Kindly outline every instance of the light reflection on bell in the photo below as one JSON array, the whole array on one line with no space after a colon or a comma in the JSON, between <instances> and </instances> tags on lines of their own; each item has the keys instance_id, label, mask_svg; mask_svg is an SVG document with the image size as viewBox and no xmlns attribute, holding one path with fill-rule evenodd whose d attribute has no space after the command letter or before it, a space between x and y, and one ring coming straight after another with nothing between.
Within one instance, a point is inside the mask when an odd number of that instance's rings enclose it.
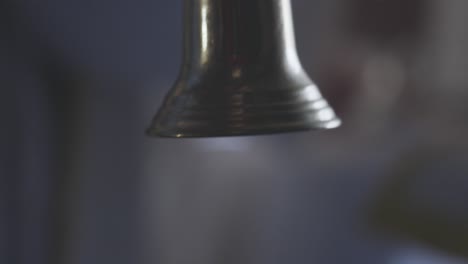
<instances>
[{"instance_id":1,"label":"light reflection on bell","mask_svg":"<svg viewBox=\"0 0 468 264\"><path fill-rule=\"evenodd\" d=\"M185 12L184 57L182 69L178 79L166 98L148 131L150 136L179 137L207 137L264 134L297 131L311 129L330 129L340 126L340 121L303 69L297 56L291 12L290 0L185 0Z\"/></svg>"}]
</instances>

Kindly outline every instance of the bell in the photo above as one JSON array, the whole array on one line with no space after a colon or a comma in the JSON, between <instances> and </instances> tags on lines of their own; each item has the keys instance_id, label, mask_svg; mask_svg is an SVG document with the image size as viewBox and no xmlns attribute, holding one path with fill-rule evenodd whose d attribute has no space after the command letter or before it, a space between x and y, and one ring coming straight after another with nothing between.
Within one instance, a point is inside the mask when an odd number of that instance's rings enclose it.
<instances>
[{"instance_id":1,"label":"bell","mask_svg":"<svg viewBox=\"0 0 468 264\"><path fill-rule=\"evenodd\" d=\"M210 137L266 134L314 129L330 129L340 126L340 121L302 67L297 54L295 42L290 0L185 0L184 7L185 14L184 55L182 68L177 81L169 93L147 132L151 136L174 137Z\"/></svg>"}]
</instances>

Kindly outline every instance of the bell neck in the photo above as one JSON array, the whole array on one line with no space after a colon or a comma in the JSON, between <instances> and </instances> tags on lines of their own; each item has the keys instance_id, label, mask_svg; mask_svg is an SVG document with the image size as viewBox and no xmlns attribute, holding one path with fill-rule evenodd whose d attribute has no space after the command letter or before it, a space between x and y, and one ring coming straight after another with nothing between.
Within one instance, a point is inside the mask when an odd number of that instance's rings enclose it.
<instances>
[{"instance_id":1,"label":"bell neck","mask_svg":"<svg viewBox=\"0 0 468 264\"><path fill-rule=\"evenodd\" d=\"M257 69L266 69L274 67L295 71L303 71L297 56L290 0L185 0L184 66L190 70L212 68L242 68L253 67Z\"/></svg>"}]
</instances>

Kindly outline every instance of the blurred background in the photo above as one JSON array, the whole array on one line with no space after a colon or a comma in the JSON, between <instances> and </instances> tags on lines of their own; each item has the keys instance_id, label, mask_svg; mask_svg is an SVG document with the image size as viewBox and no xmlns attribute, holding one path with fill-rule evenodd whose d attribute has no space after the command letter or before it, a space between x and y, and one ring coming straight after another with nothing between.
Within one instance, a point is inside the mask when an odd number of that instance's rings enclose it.
<instances>
[{"instance_id":1,"label":"blurred background","mask_svg":"<svg viewBox=\"0 0 468 264\"><path fill-rule=\"evenodd\" d=\"M338 130L249 137L175 140L147 138L144 131L176 77L181 59L182 1L142 0L1 0L0 8L0 263L11 264L134 264L288 263L361 264L468 264L468 120L464 117L468 112L468 21L466 0L292 0L298 49L305 68L344 121L344 125Z\"/></svg>"}]
</instances>

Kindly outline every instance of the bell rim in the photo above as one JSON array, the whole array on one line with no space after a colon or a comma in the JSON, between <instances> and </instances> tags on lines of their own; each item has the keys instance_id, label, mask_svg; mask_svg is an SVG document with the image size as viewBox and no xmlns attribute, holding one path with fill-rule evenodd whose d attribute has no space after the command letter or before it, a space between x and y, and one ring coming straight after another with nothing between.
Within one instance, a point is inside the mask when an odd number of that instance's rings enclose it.
<instances>
[{"instance_id":1,"label":"bell rim","mask_svg":"<svg viewBox=\"0 0 468 264\"><path fill-rule=\"evenodd\" d=\"M292 126L279 126L275 129L270 128L258 128L248 127L237 129L217 129L219 130L201 129L197 132L191 131L183 131L183 129L175 129L153 128L151 127L146 130L146 135L155 138L170 138L174 139L189 138L205 138L228 137L258 136L264 136L280 134L294 133L312 131L330 130L338 128L342 125L341 119L337 117L333 119L322 122L315 122L311 124L304 124Z\"/></svg>"}]
</instances>

